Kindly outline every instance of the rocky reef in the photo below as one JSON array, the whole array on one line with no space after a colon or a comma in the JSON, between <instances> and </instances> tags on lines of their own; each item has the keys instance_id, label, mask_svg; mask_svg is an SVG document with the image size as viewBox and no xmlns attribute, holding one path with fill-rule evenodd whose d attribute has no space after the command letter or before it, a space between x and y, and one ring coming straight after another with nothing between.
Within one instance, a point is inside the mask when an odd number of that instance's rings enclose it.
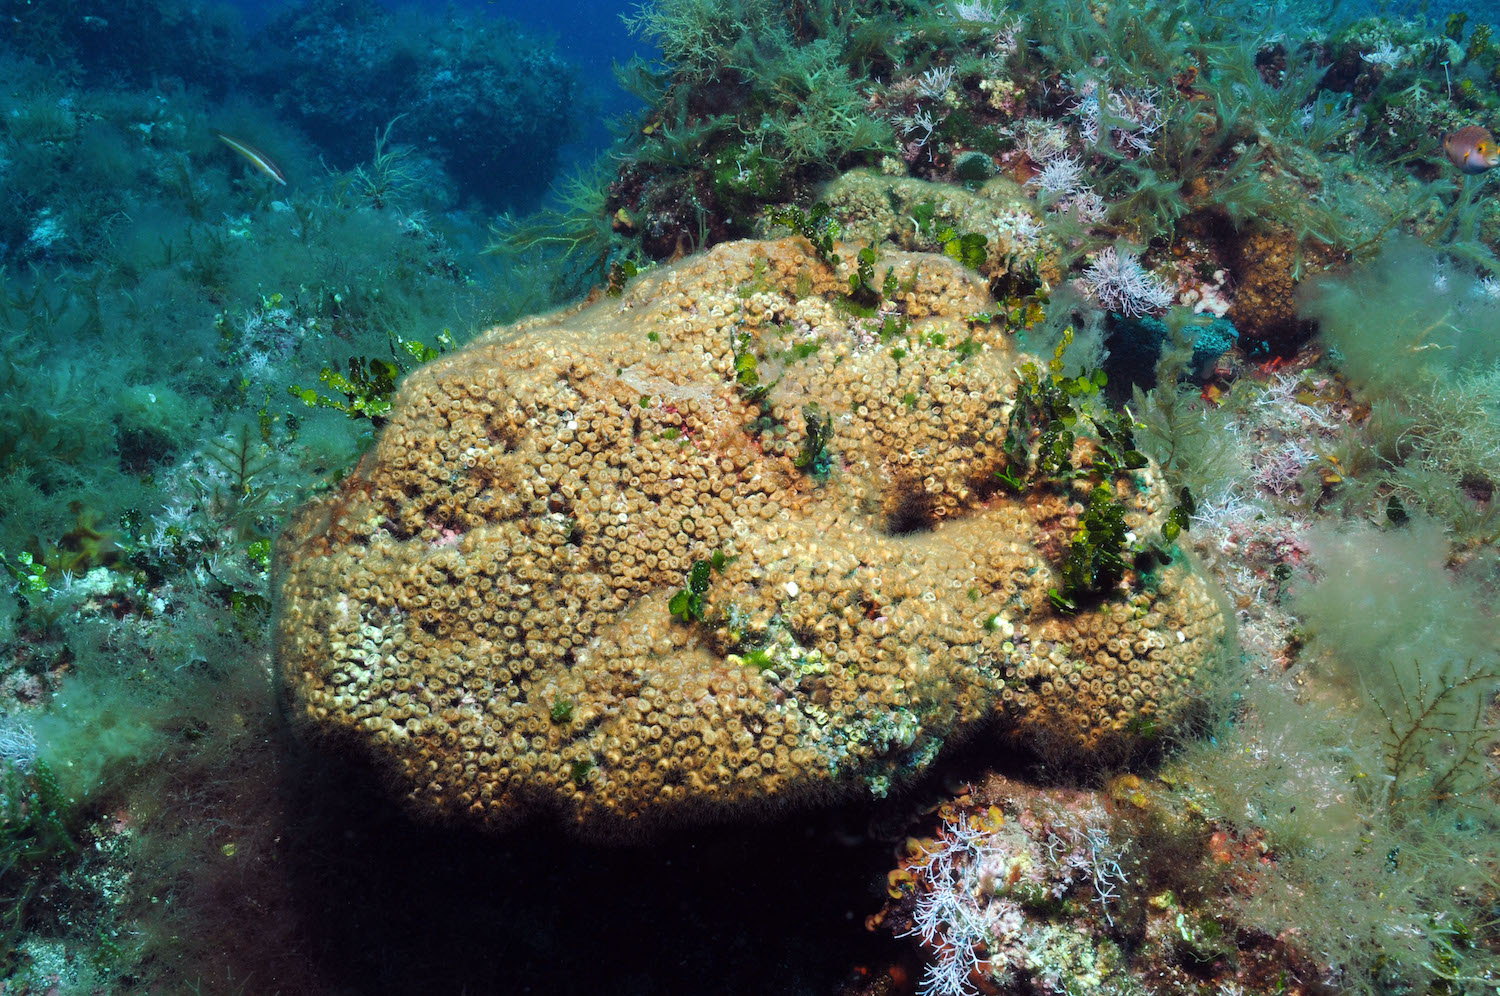
<instances>
[{"instance_id":1,"label":"rocky reef","mask_svg":"<svg viewBox=\"0 0 1500 996\"><path fill-rule=\"evenodd\" d=\"M1205 584L1179 559L1127 574L1090 603L1073 607L1057 596L1058 572L1102 475L1134 536L1161 530L1168 491L1152 468L1108 468L1082 432L1070 441L1079 470L1012 490L1000 486L1022 361L1004 324L972 318L994 306L981 280L946 257L889 252L883 310L862 315L843 290L854 282L798 239L734 242L640 279L619 297L493 331L410 376L376 445L338 490L302 510L279 543L277 648L287 700L310 734L369 755L416 808L499 827L541 809L588 834L723 817L888 789L927 767L943 746L993 725L1024 746L1097 754L1179 719L1195 699L1195 676L1217 653L1226 623Z\"/></svg>"}]
</instances>

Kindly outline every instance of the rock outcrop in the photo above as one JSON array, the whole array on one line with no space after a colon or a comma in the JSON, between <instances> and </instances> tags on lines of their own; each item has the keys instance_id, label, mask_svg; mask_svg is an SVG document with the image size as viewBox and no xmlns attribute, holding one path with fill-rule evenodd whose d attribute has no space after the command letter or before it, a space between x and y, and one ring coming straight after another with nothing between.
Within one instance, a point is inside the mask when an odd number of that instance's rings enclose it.
<instances>
[{"instance_id":1,"label":"rock outcrop","mask_svg":"<svg viewBox=\"0 0 1500 996\"><path fill-rule=\"evenodd\" d=\"M289 708L310 736L369 756L417 810L495 827L544 811L592 835L766 811L890 787L928 766L944 744L986 730L984 735L1095 752L1178 718L1194 698L1195 675L1217 652L1226 624L1203 582L1180 561L1075 615L1058 614L1047 596L1090 487L1075 481L1011 495L996 484L1019 358L1002 326L965 320L994 306L981 279L941 256L890 253L877 264L901 286L876 318L858 317L841 294L850 284L797 240L731 243L639 278L620 296L492 332L409 375L377 443L337 491L301 510L277 548L277 656ZM1166 489L1151 467L1113 480L1140 534L1161 526Z\"/></svg>"}]
</instances>

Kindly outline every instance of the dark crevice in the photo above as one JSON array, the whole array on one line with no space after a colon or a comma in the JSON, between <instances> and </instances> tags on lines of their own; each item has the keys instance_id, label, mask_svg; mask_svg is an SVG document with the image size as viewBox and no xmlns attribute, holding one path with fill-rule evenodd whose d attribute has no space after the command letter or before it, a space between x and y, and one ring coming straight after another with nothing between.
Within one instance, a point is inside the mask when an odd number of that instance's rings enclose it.
<instances>
[{"instance_id":1,"label":"dark crevice","mask_svg":"<svg viewBox=\"0 0 1500 996\"><path fill-rule=\"evenodd\" d=\"M901 482L893 487L885 502L887 510L886 531L891 535L904 535L930 529L933 521L930 497L915 487L915 482Z\"/></svg>"}]
</instances>

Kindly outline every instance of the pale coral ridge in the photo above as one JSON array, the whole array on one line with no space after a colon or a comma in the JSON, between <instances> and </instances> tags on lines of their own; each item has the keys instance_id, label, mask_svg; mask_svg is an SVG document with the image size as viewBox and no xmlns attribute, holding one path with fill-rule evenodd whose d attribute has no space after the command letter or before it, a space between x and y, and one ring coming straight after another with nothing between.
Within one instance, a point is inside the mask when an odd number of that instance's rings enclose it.
<instances>
[{"instance_id":1,"label":"pale coral ridge","mask_svg":"<svg viewBox=\"0 0 1500 996\"><path fill-rule=\"evenodd\" d=\"M993 306L981 279L939 255L886 254L903 289L893 303L913 322L903 349L881 343L870 324L834 307L846 280L793 240L732 243L638 279L622 296L492 333L410 375L378 443L337 492L303 510L278 546L278 658L292 711L313 734L354 744L387 771L418 810L496 826L548 809L586 833L728 816L896 785L998 714L1004 734L1089 751L1179 718L1225 627L1201 579L1179 564L1153 584L1074 617L1056 615L1047 598L1059 554L1076 528L1086 483L1010 496L995 484L1019 357L1002 328L963 320ZM674 619L667 605L698 559L728 558L712 577L703 621ZM1115 481L1138 532L1161 523L1160 479L1151 469ZM805 409L833 416L824 474L794 465L807 437ZM752 351L771 390L762 406L736 382L735 357ZM971 335L978 352L953 349Z\"/></svg>"}]
</instances>

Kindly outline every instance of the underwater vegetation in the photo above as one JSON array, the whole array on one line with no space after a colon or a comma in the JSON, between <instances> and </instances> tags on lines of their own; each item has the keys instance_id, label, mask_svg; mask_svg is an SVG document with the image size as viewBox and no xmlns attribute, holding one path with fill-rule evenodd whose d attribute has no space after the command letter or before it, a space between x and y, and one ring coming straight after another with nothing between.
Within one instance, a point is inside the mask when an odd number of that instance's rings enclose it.
<instances>
[{"instance_id":1,"label":"underwater vegetation","mask_svg":"<svg viewBox=\"0 0 1500 996\"><path fill-rule=\"evenodd\" d=\"M4 645L0 851L0 961L8 991L240 991L266 952L235 954L234 936L281 937L286 953L296 950L290 913L284 930L259 921L289 898L264 872L288 837L281 780L284 766L265 643L271 544L287 511L343 474L370 439L361 427L325 402L375 398L348 370L405 371L471 331L553 301L527 271L481 255L485 222L457 213L459 188L432 144L421 152L398 141L407 92L366 105L383 127L360 127L338 154L280 111L232 59L194 53L244 51L194 7L62 4L8 6L0 54L0 184L0 645ZM529 179L544 178L574 111L556 103L532 117L547 132ZM287 182L276 183L219 140L220 131L273 157ZM549 64L549 102L572 77L542 43L516 48ZM442 73L441 58L424 49L412 71ZM461 195L475 201L503 195L482 185ZM117 33L108 58L92 32ZM489 46L514 28L487 26ZM506 85L498 64L486 85Z\"/></svg>"},{"instance_id":2,"label":"underwater vegetation","mask_svg":"<svg viewBox=\"0 0 1500 996\"><path fill-rule=\"evenodd\" d=\"M16 993L682 991L876 994L1486 994L1500 986L1499 588L1500 228L1487 136L1500 124L1500 42L1482 4L1395 17L1320 4L1085 0L655 0L624 15L653 56L620 69L642 106L599 162L564 172L558 154L589 112L586 84L543 37L459 10L394 15L372 1L295 4L254 35L198 4L0 1L0 984ZM555 832L559 823L626 840L604 848ZM504 336L484 330L567 305ZM220 134L276 165L259 169Z\"/></svg>"},{"instance_id":3,"label":"underwater vegetation","mask_svg":"<svg viewBox=\"0 0 1500 996\"><path fill-rule=\"evenodd\" d=\"M1313 326L1296 315L1290 290L1304 275L1375 253L1392 227L1407 223L1426 240L1484 263L1486 250L1476 235L1487 210L1468 176L1441 169L1441 141L1494 108L1497 53L1486 28L1456 17L1441 29L1372 18L1353 21L1282 4L1268 20L1236 4L1167 3L1091 5L1080 0L958 5L716 3L684 0L644 6L627 21L659 46L662 59L625 66L621 78L647 100L648 110L620 140L619 167L595 181L608 194L604 212L575 194L555 222L591 247L574 257L592 260L670 258L724 239L765 232L766 205L812 199L820 186L860 164L889 175L973 186L1000 175L1029 187L1062 262L1074 271L1137 260L1142 248L1161 289L1228 317L1241 332L1276 352L1294 351ZM537 245L540 231L527 231L522 244Z\"/></svg>"}]
</instances>

